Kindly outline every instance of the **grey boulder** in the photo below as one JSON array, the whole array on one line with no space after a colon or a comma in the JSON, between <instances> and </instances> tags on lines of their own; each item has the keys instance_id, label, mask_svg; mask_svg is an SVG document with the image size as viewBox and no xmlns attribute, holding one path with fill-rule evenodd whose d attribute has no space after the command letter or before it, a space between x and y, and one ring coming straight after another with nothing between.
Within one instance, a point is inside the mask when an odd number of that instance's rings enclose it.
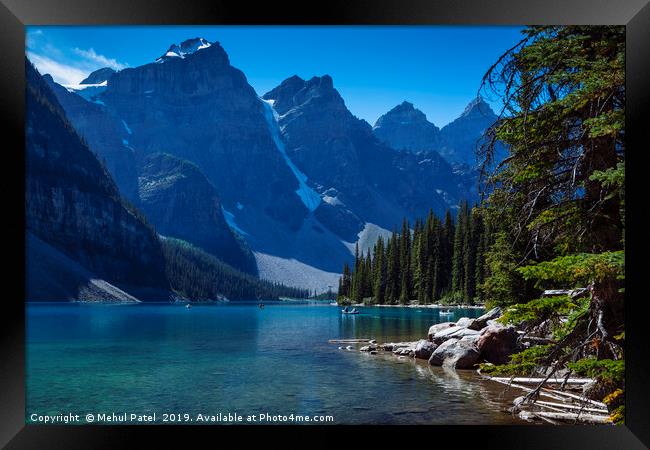
<instances>
[{"instance_id":1,"label":"grey boulder","mask_svg":"<svg viewBox=\"0 0 650 450\"><path fill-rule=\"evenodd\" d=\"M427 340L420 340L417 344L414 353L415 357L419 359L429 359L432 353L433 353L437 346L431 342Z\"/></svg>"},{"instance_id":2,"label":"grey boulder","mask_svg":"<svg viewBox=\"0 0 650 450\"><path fill-rule=\"evenodd\" d=\"M434 335L440 331L444 330L451 327L455 326L455 323L451 322L442 322L444 323L435 324L430 327L428 333L428 339L431 341Z\"/></svg>"},{"instance_id":3,"label":"grey boulder","mask_svg":"<svg viewBox=\"0 0 650 450\"><path fill-rule=\"evenodd\" d=\"M459 339L449 339L440 345L432 354L429 360L429 364L436 366L444 366L456 369L472 369L479 359L479 352L477 348L473 343Z\"/></svg>"},{"instance_id":4,"label":"grey boulder","mask_svg":"<svg viewBox=\"0 0 650 450\"><path fill-rule=\"evenodd\" d=\"M488 323L488 321L496 319L502 315L502 311L500 307L495 307L487 312L481 316L473 320L473 322L468 327L475 330L480 330L484 328Z\"/></svg>"},{"instance_id":5,"label":"grey boulder","mask_svg":"<svg viewBox=\"0 0 650 450\"><path fill-rule=\"evenodd\" d=\"M448 328L440 331L435 334L432 338L432 342L439 344L451 338L456 338L460 339L466 336L470 336L479 335L479 331L474 330L454 325L454 326Z\"/></svg>"}]
</instances>

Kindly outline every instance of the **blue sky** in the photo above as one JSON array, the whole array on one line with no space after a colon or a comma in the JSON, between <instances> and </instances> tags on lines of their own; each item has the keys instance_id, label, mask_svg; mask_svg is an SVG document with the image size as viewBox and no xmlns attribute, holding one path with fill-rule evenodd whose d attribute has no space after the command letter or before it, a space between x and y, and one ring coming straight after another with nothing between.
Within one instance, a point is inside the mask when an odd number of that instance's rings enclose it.
<instances>
[{"instance_id":1,"label":"blue sky","mask_svg":"<svg viewBox=\"0 0 650 450\"><path fill-rule=\"evenodd\" d=\"M31 26L26 29L27 55L42 73L50 73L60 84L76 84L93 70L108 66L119 70L152 62L164 53L170 45L192 37L203 37L211 41L219 41L229 55L232 65L242 70L260 96L294 74L306 79L316 75L329 74L353 114L373 124L379 116L405 100L412 102L436 125L443 126L458 116L477 93L482 75L503 52L521 39L521 27L427 26L328 26L324 27L236 26Z\"/></svg>"}]
</instances>

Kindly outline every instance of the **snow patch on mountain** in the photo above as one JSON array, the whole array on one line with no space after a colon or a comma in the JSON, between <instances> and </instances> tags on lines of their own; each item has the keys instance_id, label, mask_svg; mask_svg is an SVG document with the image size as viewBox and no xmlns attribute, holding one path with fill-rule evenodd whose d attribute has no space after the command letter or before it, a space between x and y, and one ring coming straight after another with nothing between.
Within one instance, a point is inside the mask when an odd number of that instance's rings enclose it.
<instances>
[{"instance_id":1,"label":"snow patch on mountain","mask_svg":"<svg viewBox=\"0 0 650 450\"><path fill-rule=\"evenodd\" d=\"M193 38L182 42L181 44L172 44L165 54L154 61L158 63L161 63L171 58L177 58L184 59L186 55L192 54L200 50L210 47L211 43L203 38Z\"/></svg>"},{"instance_id":2,"label":"snow patch on mountain","mask_svg":"<svg viewBox=\"0 0 650 450\"><path fill-rule=\"evenodd\" d=\"M244 236L248 236L248 233L241 229L236 223L234 214L226 210L222 204L221 209L227 224L232 230Z\"/></svg>"},{"instance_id":3,"label":"snow patch on mountain","mask_svg":"<svg viewBox=\"0 0 650 450\"><path fill-rule=\"evenodd\" d=\"M125 129L130 136L132 134L132 130L130 128L124 120L121 121Z\"/></svg>"},{"instance_id":4,"label":"snow patch on mountain","mask_svg":"<svg viewBox=\"0 0 650 450\"><path fill-rule=\"evenodd\" d=\"M330 288L336 291L340 274L326 271L314 267L292 258L284 258L259 252L253 252L257 263L260 278L272 280L290 286L305 288L318 291L317 293L327 292Z\"/></svg>"},{"instance_id":5,"label":"snow patch on mountain","mask_svg":"<svg viewBox=\"0 0 650 450\"><path fill-rule=\"evenodd\" d=\"M358 242L360 253L366 254L369 249L371 252L380 235L385 241L391 236L392 232L377 225L372 223L366 223L363 229L357 234L358 238L356 242L343 242L353 255L354 254L356 245Z\"/></svg>"},{"instance_id":6,"label":"snow patch on mountain","mask_svg":"<svg viewBox=\"0 0 650 450\"><path fill-rule=\"evenodd\" d=\"M260 99L264 107L264 115L272 138L278 150L298 181L300 187L295 191L309 211L312 212L318 207L321 201L321 197L317 192L307 185L307 176L297 168L291 160L286 152L285 146L281 138L279 126L277 122L278 116L273 107L273 101Z\"/></svg>"},{"instance_id":7,"label":"snow patch on mountain","mask_svg":"<svg viewBox=\"0 0 650 450\"><path fill-rule=\"evenodd\" d=\"M92 84L74 84L62 85L67 91L78 95L89 101L95 101L95 97L105 91L107 87L107 81L103 81L102 83Z\"/></svg>"}]
</instances>

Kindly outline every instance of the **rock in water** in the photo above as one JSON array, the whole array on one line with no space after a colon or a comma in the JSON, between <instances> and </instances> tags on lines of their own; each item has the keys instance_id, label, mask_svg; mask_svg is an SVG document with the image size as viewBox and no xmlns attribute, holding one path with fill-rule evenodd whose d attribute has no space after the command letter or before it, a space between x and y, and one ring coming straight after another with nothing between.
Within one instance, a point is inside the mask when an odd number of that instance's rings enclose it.
<instances>
[{"instance_id":1,"label":"rock in water","mask_svg":"<svg viewBox=\"0 0 650 450\"><path fill-rule=\"evenodd\" d=\"M419 359L429 359L431 355L437 346L431 342L427 340L420 340L417 344L414 353L415 357Z\"/></svg>"},{"instance_id":2,"label":"rock in water","mask_svg":"<svg viewBox=\"0 0 650 450\"><path fill-rule=\"evenodd\" d=\"M504 364L508 362L509 356L517 351L517 334L514 327L508 327L493 325L482 330L479 338L477 342L477 346L480 352L481 357L494 364Z\"/></svg>"},{"instance_id":3,"label":"rock in water","mask_svg":"<svg viewBox=\"0 0 650 450\"><path fill-rule=\"evenodd\" d=\"M487 325L489 320L494 320L501 316L502 312L501 307L495 307L478 318L474 319L474 321L467 327L474 330L481 330Z\"/></svg>"},{"instance_id":4,"label":"rock in water","mask_svg":"<svg viewBox=\"0 0 650 450\"><path fill-rule=\"evenodd\" d=\"M431 342L432 340L434 335L440 331L451 327L455 325L453 322L445 322L443 323L435 324L430 327L428 333L428 338Z\"/></svg>"},{"instance_id":5,"label":"rock in water","mask_svg":"<svg viewBox=\"0 0 650 450\"><path fill-rule=\"evenodd\" d=\"M474 320L467 317L462 317L456 322L456 326L467 328L468 327L472 324Z\"/></svg>"},{"instance_id":6,"label":"rock in water","mask_svg":"<svg viewBox=\"0 0 650 450\"><path fill-rule=\"evenodd\" d=\"M441 366L445 366L457 369L471 369L475 365L479 358L479 351L473 343L457 339L449 339L440 345L432 354L429 360L429 365Z\"/></svg>"},{"instance_id":7,"label":"rock in water","mask_svg":"<svg viewBox=\"0 0 650 450\"><path fill-rule=\"evenodd\" d=\"M471 336L478 335L480 331L472 330L467 328L461 327L454 325L454 326L444 329L438 332L433 336L432 341L437 344L439 344L451 338L456 338L460 339L466 336Z\"/></svg>"}]
</instances>

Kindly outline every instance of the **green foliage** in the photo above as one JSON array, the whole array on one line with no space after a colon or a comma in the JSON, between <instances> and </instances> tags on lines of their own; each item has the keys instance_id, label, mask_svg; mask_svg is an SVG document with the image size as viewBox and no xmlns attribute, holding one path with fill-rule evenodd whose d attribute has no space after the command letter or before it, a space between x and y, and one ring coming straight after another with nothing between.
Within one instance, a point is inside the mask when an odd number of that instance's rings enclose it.
<instances>
[{"instance_id":1,"label":"green foliage","mask_svg":"<svg viewBox=\"0 0 650 450\"><path fill-rule=\"evenodd\" d=\"M517 268L514 252L505 233L502 232L497 235L494 243L487 252L485 256L485 261L487 276L480 288L488 302L488 306L502 306L514 304L523 300L522 295L524 291L523 284L521 277L516 270Z\"/></svg>"},{"instance_id":2,"label":"green foliage","mask_svg":"<svg viewBox=\"0 0 650 450\"><path fill-rule=\"evenodd\" d=\"M505 106L504 114L489 131L490 140L481 150L485 163L486 184L490 192L485 209L493 226L503 233L509 247L491 248L492 253L501 253L511 267L498 267L487 275L485 287L512 301L523 301L517 292L521 287L508 272L517 268L570 255L566 260L535 268L521 268L517 275L536 278L540 287L546 281L555 288L554 281L569 285L602 275L597 272L603 268L594 258L588 259L585 254L607 254L621 249L624 237L625 65L625 34L623 26L542 26L527 28L521 43L505 53L484 77L483 89L502 98ZM510 153L502 165L491 164L498 143L505 144Z\"/></svg>"},{"instance_id":3,"label":"green foliage","mask_svg":"<svg viewBox=\"0 0 650 450\"><path fill-rule=\"evenodd\" d=\"M529 348L518 353L511 355L510 360L507 364L500 365L484 364L480 364L480 368L482 373L492 376L527 376L534 372L538 367L544 363L551 349L551 345L537 345Z\"/></svg>"},{"instance_id":4,"label":"green foliage","mask_svg":"<svg viewBox=\"0 0 650 450\"><path fill-rule=\"evenodd\" d=\"M623 392L624 359L604 359L623 356L623 347L616 341L623 337L621 282L625 277L624 254L625 220L625 29L617 26L535 26L526 28L523 41L503 55L484 77L483 88L496 94L504 103L504 113L488 132L488 143L481 149L488 199L484 205L485 221L492 228L495 239L485 253L487 273L480 289L490 303L508 305L502 320L526 327L547 321L556 343L545 346L534 346L511 357L510 363L499 366L485 365L484 372L502 375L524 375L548 365L551 358L558 363L578 359L566 366L578 374L596 378L609 394L606 398L613 422L620 423L624 420ZM590 296L578 300L565 296L538 298L540 289L568 289L576 287L590 287ZM493 164L497 145L507 145L509 155L502 164Z\"/></svg>"},{"instance_id":5,"label":"green foliage","mask_svg":"<svg viewBox=\"0 0 650 450\"><path fill-rule=\"evenodd\" d=\"M477 207L471 208L465 201L459 210L455 225L448 210L444 222L431 211L425 220L416 220L412 229L406 219L402 222L401 233L394 232L384 245L384 239L379 238L371 251L364 256L356 247L354 270L345 265L339 284L339 298L349 298L354 302L369 302L377 304L407 304L415 300L420 304L439 302L450 304L471 304L479 301L482 294L480 287L488 270L486 266L486 252L492 240L489 229L485 224L481 209Z\"/></svg>"},{"instance_id":6,"label":"green foliage","mask_svg":"<svg viewBox=\"0 0 650 450\"><path fill-rule=\"evenodd\" d=\"M588 316L591 302L591 297L585 297L580 299L575 300L577 306L566 315L565 320L555 324L552 330L551 329L553 337L557 340L563 339L573 331L579 322L579 321Z\"/></svg>"},{"instance_id":7,"label":"green foliage","mask_svg":"<svg viewBox=\"0 0 650 450\"><path fill-rule=\"evenodd\" d=\"M499 320L503 323L520 324L524 322L531 323L540 323L554 316L558 316L567 315L579 308L579 304L573 300L568 296L558 296L554 297L545 297L533 300L527 303L516 304L506 309L503 315Z\"/></svg>"},{"instance_id":8,"label":"green foliage","mask_svg":"<svg viewBox=\"0 0 650 450\"><path fill-rule=\"evenodd\" d=\"M568 368L577 374L597 379L600 382L606 384L618 384L624 380L625 368L625 364L624 360L598 359L592 357L581 359L575 362L567 364Z\"/></svg>"},{"instance_id":9,"label":"green foliage","mask_svg":"<svg viewBox=\"0 0 650 450\"><path fill-rule=\"evenodd\" d=\"M239 271L224 263L215 257L184 241L171 238L166 238L161 241L166 267L166 274L172 289L181 295L195 301L215 300L223 296L231 300L254 300L263 299L272 300L281 297L304 298L309 297L309 290L288 287L281 284L259 279L253 276Z\"/></svg>"},{"instance_id":10,"label":"green foliage","mask_svg":"<svg viewBox=\"0 0 650 450\"><path fill-rule=\"evenodd\" d=\"M535 279L537 288L544 288L544 286L555 286L559 284L568 287L574 287L578 284L585 285L594 282L601 281L606 278L617 278L622 279L624 275L624 264L625 260L623 251L616 251L597 254L580 253L558 257L551 260L519 268L517 270L526 280Z\"/></svg>"}]
</instances>

